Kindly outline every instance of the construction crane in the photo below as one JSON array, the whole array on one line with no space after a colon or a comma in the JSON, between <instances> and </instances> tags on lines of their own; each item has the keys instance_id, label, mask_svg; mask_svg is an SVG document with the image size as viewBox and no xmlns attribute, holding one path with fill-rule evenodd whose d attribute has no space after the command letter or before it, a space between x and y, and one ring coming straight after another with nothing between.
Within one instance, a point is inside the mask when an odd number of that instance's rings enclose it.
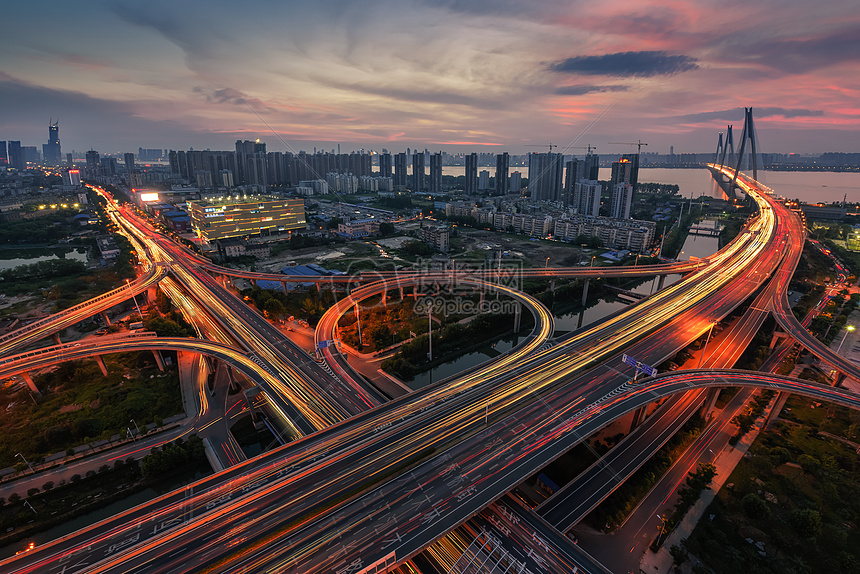
<instances>
[{"instance_id":1,"label":"construction crane","mask_svg":"<svg viewBox=\"0 0 860 574\"><path fill-rule=\"evenodd\" d=\"M640 140L636 141L638 142L608 142L609 144L624 145L636 145L637 147L637 154L641 153L641 147L643 146L647 146L648 144Z\"/></svg>"},{"instance_id":2,"label":"construction crane","mask_svg":"<svg viewBox=\"0 0 860 574\"><path fill-rule=\"evenodd\" d=\"M548 144L529 145L523 146L526 147L548 147L549 149L549 153L551 153L553 148L556 147L560 147L559 145L550 143Z\"/></svg>"},{"instance_id":3,"label":"construction crane","mask_svg":"<svg viewBox=\"0 0 860 574\"><path fill-rule=\"evenodd\" d=\"M589 156L592 152L597 150L597 146L588 145L584 146L572 146L566 149L587 149L587 153Z\"/></svg>"}]
</instances>

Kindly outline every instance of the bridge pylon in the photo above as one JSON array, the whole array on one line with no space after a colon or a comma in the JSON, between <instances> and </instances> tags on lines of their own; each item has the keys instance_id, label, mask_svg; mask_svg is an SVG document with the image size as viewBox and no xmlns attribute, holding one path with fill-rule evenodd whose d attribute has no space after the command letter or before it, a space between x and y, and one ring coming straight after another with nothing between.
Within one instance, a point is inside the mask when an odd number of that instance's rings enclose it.
<instances>
[{"instance_id":1,"label":"bridge pylon","mask_svg":"<svg viewBox=\"0 0 860 574\"><path fill-rule=\"evenodd\" d=\"M744 108L745 115L739 150L737 156L737 161L731 185L734 188L741 165L743 161L746 145L746 141L749 140L751 149L751 160L753 175L753 179L758 179L757 174L757 161L756 140L753 120L752 107L748 108Z\"/></svg>"}]
</instances>

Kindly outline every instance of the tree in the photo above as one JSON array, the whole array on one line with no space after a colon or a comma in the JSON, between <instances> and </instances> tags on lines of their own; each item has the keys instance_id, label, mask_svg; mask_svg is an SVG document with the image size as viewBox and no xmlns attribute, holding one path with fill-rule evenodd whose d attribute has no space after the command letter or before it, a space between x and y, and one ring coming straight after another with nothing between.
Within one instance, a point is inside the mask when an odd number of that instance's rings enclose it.
<instances>
[{"instance_id":1,"label":"tree","mask_svg":"<svg viewBox=\"0 0 860 574\"><path fill-rule=\"evenodd\" d=\"M270 298L265 303L263 309L268 317L275 320L282 318L286 312L286 307L277 298Z\"/></svg>"},{"instance_id":2,"label":"tree","mask_svg":"<svg viewBox=\"0 0 860 574\"><path fill-rule=\"evenodd\" d=\"M27 497L31 497L39 493L40 489L36 487L32 487L27 490Z\"/></svg>"},{"instance_id":3,"label":"tree","mask_svg":"<svg viewBox=\"0 0 860 574\"><path fill-rule=\"evenodd\" d=\"M17 494L17 493L13 493L9 495L8 500L9 504L13 505L19 502L21 499L20 495Z\"/></svg>"},{"instance_id":4,"label":"tree","mask_svg":"<svg viewBox=\"0 0 860 574\"><path fill-rule=\"evenodd\" d=\"M820 534L822 526L822 520L819 512L812 509L800 509L793 512L789 518L789 523L802 538L811 538Z\"/></svg>"},{"instance_id":5,"label":"tree","mask_svg":"<svg viewBox=\"0 0 860 574\"><path fill-rule=\"evenodd\" d=\"M817 472L821 467L821 463L818 459L807 454L803 454L798 457L797 461L805 473L809 474L813 474Z\"/></svg>"},{"instance_id":6,"label":"tree","mask_svg":"<svg viewBox=\"0 0 860 574\"><path fill-rule=\"evenodd\" d=\"M766 501L761 498L755 493L749 493L742 498L741 505L746 515L754 519L760 519L769 517L771 511Z\"/></svg>"},{"instance_id":7,"label":"tree","mask_svg":"<svg viewBox=\"0 0 860 574\"><path fill-rule=\"evenodd\" d=\"M42 489L46 492L48 492L53 489L54 485L55 484L51 481L47 481L47 482L43 484Z\"/></svg>"}]
</instances>

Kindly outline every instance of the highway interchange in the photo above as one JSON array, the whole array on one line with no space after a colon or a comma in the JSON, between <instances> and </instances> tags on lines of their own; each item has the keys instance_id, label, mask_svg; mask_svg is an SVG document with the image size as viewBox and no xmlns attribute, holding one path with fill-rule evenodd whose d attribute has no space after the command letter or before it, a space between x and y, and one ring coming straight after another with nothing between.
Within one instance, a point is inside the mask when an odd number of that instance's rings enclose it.
<instances>
[{"instance_id":1,"label":"highway interchange","mask_svg":"<svg viewBox=\"0 0 860 574\"><path fill-rule=\"evenodd\" d=\"M677 352L753 294L778 268L787 253L799 252L804 238L783 207L742 180L761 208L738 239L677 283L597 326L578 332L546 350L542 307L522 301L536 315L536 333L513 354L463 377L435 385L384 405L346 371L338 372L338 385L329 385L332 375L282 343L274 347L262 319L232 303L233 298L206 274L181 263L183 255L125 213L125 224L137 232L145 252L156 255L154 269L169 266L172 275L198 298L243 350L196 347L246 369L276 404L281 396L283 417L294 425L298 441L201 481L185 491L169 495L8 563L14 572L171 572L209 565L215 571L376 572L374 564L401 563L485 507L574 444L626 412L662 397L700 387L733 385L770 386L857 407L851 394L762 374L731 372L674 373L631 385L631 370L617 360L622 350L655 364ZM342 303L345 310L362 296ZM397 289L397 279L382 286ZM322 373L306 377L316 366ZM228 523L229 529L213 526Z\"/></svg>"}]
</instances>

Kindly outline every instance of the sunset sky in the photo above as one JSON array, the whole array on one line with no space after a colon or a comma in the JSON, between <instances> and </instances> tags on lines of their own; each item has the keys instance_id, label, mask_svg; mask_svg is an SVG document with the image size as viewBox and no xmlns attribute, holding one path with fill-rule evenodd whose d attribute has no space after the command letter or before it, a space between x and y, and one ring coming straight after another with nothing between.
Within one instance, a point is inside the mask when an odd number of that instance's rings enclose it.
<instances>
[{"instance_id":1,"label":"sunset sky","mask_svg":"<svg viewBox=\"0 0 860 574\"><path fill-rule=\"evenodd\" d=\"M48 118L59 119L63 150L137 151L137 147L233 149L234 140L260 138L273 150L328 148L405 150L406 146L450 151L540 151L525 145L552 143L568 146L596 145L600 154L630 151L607 142L646 140L648 152L712 151L719 131L732 121L739 136L743 106L754 106L761 152L860 151L860 15L855 2L832 0L683 1L679 0L525 1L492 0L275 1L96 1L78 2L6 2L0 20L0 138L37 146L47 141Z\"/></svg>"}]
</instances>

